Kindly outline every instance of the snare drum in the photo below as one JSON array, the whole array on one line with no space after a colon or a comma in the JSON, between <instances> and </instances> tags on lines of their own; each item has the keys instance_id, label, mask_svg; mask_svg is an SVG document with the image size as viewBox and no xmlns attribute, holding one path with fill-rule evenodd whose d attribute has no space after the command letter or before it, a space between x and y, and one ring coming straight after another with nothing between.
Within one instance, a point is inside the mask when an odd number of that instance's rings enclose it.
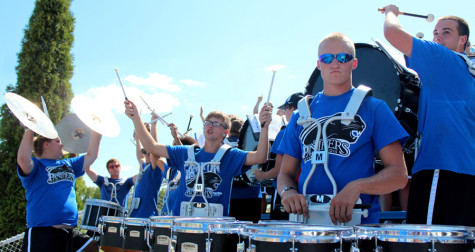
<instances>
[{"instance_id":1,"label":"snare drum","mask_svg":"<svg viewBox=\"0 0 475 252\"><path fill-rule=\"evenodd\" d=\"M353 71L352 78L354 86L362 84L371 88L373 92L374 97L386 102L390 109L392 109L401 124L410 135L410 140L409 138L404 147L406 152L412 149L417 130L417 121L418 101L420 89L420 81L416 73L408 69L396 60L396 55L392 55L382 47L364 43L355 43L356 53L356 57L358 60L358 67ZM323 80L319 69L316 67L310 78L306 87L306 94L314 95L323 90Z\"/></svg>"},{"instance_id":2,"label":"snare drum","mask_svg":"<svg viewBox=\"0 0 475 252\"><path fill-rule=\"evenodd\" d=\"M266 251L281 252L296 251L300 252L315 251L345 251L349 252L354 241L353 234L353 227L335 226L309 225L294 225L290 224L278 225L253 224L247 225L242 229L249 237L249 246L246 251L255 252Z\"/></svg>"},{"instance_id":3,"label":"snare drum","mask_svg":"<svg viewBox=\"0 0 475 252\"><path fill-rule=\"evenodd\" d=\"M100 217L99 230L101 235L100 244L102 250L107 252L110 251L122 251L122 238L120 234L121 228L125 217L106 216Z\"/></svg>"},{"instance_id":4,"label":"snare drum","mask_svg":"<svg viewBox=\"0 0 475 252\"><path fill-rule=\"evenodd\" d=\"M435 225L430 226L418 225L408 225L404 224L396 225L383 225L365 225L355 226L355 232L357 241L357 245L361 252L371 252L375 251L394 252L419 252L426 251L449 252L471 252L475 251L474 234L475 228L471 227Z\"/></svg>"},{"instance_id":5,"label":"snare drum","mask_svg":"<svg viewBox=\"0 0 475 252\"><path fill-rule=\"evenodd\" d=\"M122 209L120 205L114 202L107 201L98 199L87 199L86 202L85 209L82 221L80 227L87 230L95 232L99 232L98 226L100 217L105 216L121 216L122 213L121 210Z\"/></svg>"},{"instance_id":6,"label":"snare drum","mask_svg":"<svg viewBox=\"0 0 475 252\"><path fill-rule=\"evenodd\" d=\"M172 249L177 252L206 252L236 251L239 240L239 234L241 227L252 222L246 222L236 221L229 219L228 220L221 218L181 218L174 221L172 229L172 233L173 237L171 243Z\"/></svg>"},{"instance_id":7,"label":"snare drum","mask_svg":"<svg viewBox=\"0 0 475 252\"><path fill-rule=\"evenodd\" d=\"M123 251L148 251L149 249L146 238L146 231L149 220L148 218L125 218L122 223L120 232L122 239L122 247Z\"/></svg>"},{"instance_id":8,"label":"snare drum","mask_svg":"<svg viewBox=\"0 0 475 252\"><path fill-rule=\"evenodd\" d=\"M150 251L155 252L168 252L170 242L171 234L172 233L171 228L173 224L174 219L178 217L172 216L151 216L150 219L147 232L147 243L149 247L151 247Z\"/></svg>"}]
</instances>

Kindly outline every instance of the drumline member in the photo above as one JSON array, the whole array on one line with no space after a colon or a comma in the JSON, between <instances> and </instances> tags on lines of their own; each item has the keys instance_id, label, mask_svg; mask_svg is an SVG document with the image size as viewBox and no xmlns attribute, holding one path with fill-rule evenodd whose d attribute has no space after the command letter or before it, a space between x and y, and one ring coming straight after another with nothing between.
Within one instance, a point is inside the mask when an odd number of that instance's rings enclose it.
<instances>
[{"instance_id":1,"label":"drumline member","mask_svg":"<svg viewBox=\"0 0 475 252\"><path fill-rule=\"evenodd\" d=\"M389 5L382 9L385 14L384 27L384 34L389 43L405 55L406 65L417 72L421 81L421 90L419 99L418 120L418 130L420 141L416 159L412 171L412 176L407 215L407 223L460 225L475 226L475 154L475 136L474 132L475 124L475 101L474 97L475 89L475 69L469 69L469 62L465 61L461 55L468 45L469 33L468 23L464 19L453 16L447 16L439 18L433 32L433 41L422 40L412 36L403 29L398 20L399 8L394 5Z\"/></svg>"},{"instance_id":2,"label":"drumline member","mask_svg":"<svg viewBox=\"0 0 475 252\"><path fill-rule=\"evenodd\" d=\"M135 175L126 179L120 177L121 166L119 160L113 158L108 160L106 164L107 170L110 174L110 178L99 175L89 167L86 169L86 173L92 181L94 183L100 188L101 196L102 200L112 201L118 203L121 207L125 206L127 196L131 188L135 183L137 175Z\"/></svg>"},{"instance_id":3,"label":"drumline member","mask_svg":"<svg viewBox=\"0 0 475 252\"><path fill-rule=\"evenodd\" d=\"M206 179L204 194L209 203L214 203L221 204L223 208L223 215L227 217L230 196L232 177L241 174L244 166L249 166L255 164L267 162L268 144L268 127L271 120L271 109L265 105L261 110L260 117L260 121L265 123L261 133L258 147L256 151L245 152L235 148L228 149L222 158L219 166L206 166L204 171L209 177L213 177L213 182ZM179 202L189 201L195 192L192 184L196 179L197 170L184 162L188 160L188 147L182 146L169 146L157 143L153 139L144 127L136 106L132 101L125 101L125 113L133 121L137 135L146 149L151 153L162 156L170 160L169 166L178 169L181 173L181 179L176 196L180 196ZM215 111L210 113L205 119L204 126L204 132L206 140L203 148L195 149L195 160L200 163L209 162L214 158L229 130L230 124L229 119L225 113ZM180 209L174 209L174 214L179 215ZM196 201L203 202L201 197L196 197Z\"/></svg>"},{"instance_id":4,"label":"drumline member","mask_svg":"<svg viewBox=\"0 0 475 252\"><path fill-rule=\"evenodd\" d=\"M362 218L362 223L379 223L379 216L380 208L377 195L388 193L404 187L407 182L407 172L401 147L408 135L399 123L387 105L382 101L370 96L364 99L353 121L347 126L337 121L327 129L328 143L330 147L328 161L330 171L336 181L338 192L330 202L329 217L334 224L349 222L352 218L353 208L360 197L363 204L371 204L368 218ZM357 66L354 43L346 35L339 33L333 33L326 36L320 43L318 52L319 56L317 64L324 82L323 92L318 93L309 106L312 118L316 118L322 124L331 117L343 112L355 89L352 85L352 72ZM305 129L296 123L300 116L300 111L293 115L287 127L279 148L284 154L280 173L278 179L278 190L286 211L290 213L299 214L309 217L308 206L305 196L302 195L304 183L312 167L311 158L315 147L319 151L323 151L323 145L314 146L317 129L309 130L311 126ZM318 165L308 185L307 192L311 194L333 194L333 188L322 166ZM373 166L374 150L378 151L385 167L379 173L374 174ZM298 185L296 181L301 169ZM317 125L312 121L313 126Z\"/></svg>"},{"instance_id":5,"label":"drumline member","mask_svg":"<svg viewBox=\"0 0 475 252\"><path fill-rule=\"evenodd\" d=\"M147 218L151 216L158 216L157 208L158 192L162 183L162 173L165 169L166 161L158 156L149 153L144 149L142 149L140 141L134 131L134 137L136 141L136 154L140 167L139 176L134 188L134 196L131 205L131 212L130 217L136 217ZM157 141L157 137L156 120L155 122L156 116L152 114L152 121L151 132L150 127L146 122L146 128L151 134L155 141ZM143 150L146 153L142 153Z\"/></svg>"},{"instance_id":6,"label":"drumline member","mask_svg":"<svg viewBox=\"0 0 475 252\"><path fill-rule=\"evenodd\" d=\"M27 228L23 241L23 251L73 251L74 247L81 245L89 238L75 230L78 220L78 211L74 186L76 178L84 175L85 169L97 159L101 135L92 131L86 155L73 158L59 159L63 154L63 145L59 137L55 139L50 139L40 136L35 139L33 131L26 129L18 150L17 161L17 169L18 175L26 191L27 207ZM98 251L97 242L92 240L93 251ZM33 150L37 158L31 156Z\"/></svg>"}]
</instances>

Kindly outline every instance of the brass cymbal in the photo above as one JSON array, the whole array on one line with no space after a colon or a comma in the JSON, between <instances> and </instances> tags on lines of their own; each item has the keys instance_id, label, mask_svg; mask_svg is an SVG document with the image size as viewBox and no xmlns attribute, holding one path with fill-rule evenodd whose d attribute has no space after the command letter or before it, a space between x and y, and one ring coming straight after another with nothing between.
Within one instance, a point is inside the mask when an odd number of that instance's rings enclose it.
<instances>
[{"instance_id":1,"label":"brass cymbal","mask_svg":"<svg viewBox=\"0 0 475 252\"><path fill-rule=\"evenodd\" d=\"M37 106L28 100L21 96L14 93L9 92L4 95L7 106L8 106L11 111L18 119L24 125L33 131L40 135L50 139L54 139L58 137L58 133L56 130L54 125L50 119L46 116L44 112L40 110Z\"/></svg>"},{"instance_id":2,"label":"brass cymbal","mask_svg":"<svg viewBox=\"0 0 475 252\"><path fill-rule=\"evenodd\" d=\"M76 114L72 114L63 118L56 126L59 135L64 146L63 149L71 153L79 154L87 152L91 131L89 127L80 120Z\"/></svg>"},{"instance_id":3,"label":"brass cymbal","mask_svg":"<svg viewBox=\"0 0 475 252\"><path fill-rule=\"evenodd\" d=\"M90 129L105 136L114 137L118 136L120 132L120 127L117 121L111 111L99 105L91 99L83 96L76 96L72 99L71 104L73 110L82 122L87 125Z\"/></svg>"}]
</instances>

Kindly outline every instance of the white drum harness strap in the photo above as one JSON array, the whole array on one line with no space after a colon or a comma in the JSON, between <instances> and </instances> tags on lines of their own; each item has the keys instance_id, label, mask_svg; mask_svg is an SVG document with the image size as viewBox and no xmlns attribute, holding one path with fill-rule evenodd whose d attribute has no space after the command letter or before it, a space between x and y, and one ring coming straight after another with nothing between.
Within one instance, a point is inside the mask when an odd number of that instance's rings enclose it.
<instances>
[{"instance_id":1,"label":"white drum harness strap","mask_svg":"<svg viewBox=\"0 0 475 252\"><path fill-rule=\"evenodd\" d=\"M203 163L198 163L195 158L195 145L189 146L188 151L188 159L185 163L192 167L198 167L198 171L195 182L194 187L194 193L189 202L185 202L185 201L181 203L180 216L212 216L216 217L223 216L223 207L221 204L217 204L209 203L204 194L205 192L205 184L204 167L213 165L218 166L222 163L220 162L225 153L232 147L228 145L223 144L215 155L211 161ZM205 203L197 203L193 204L193 201L199 192L202 197ZM202 178L200 183L200 177Z\"/></svg>"},{"instance_id":2,"label":"white drum harness strap","mask_svg":"<svg viewBox=\"0 0 475 252\"><path fill-rule=\"evenodd\" d=\"M114 199L119 205L121 205L118 201L117 196L117 192L116 185L118 184L122 186L126 181L127 180L122 180L114 184L115 183L111 183L107 177L104 177L104 184L107 188L110 185L112 185L111 196L110 202L111 201Z\"/></svg>"},{"instance_id":3,"label":"white drum harness strap","mask_svg":"<svg viewBox=\"0 0 475 252\"><path fill-rule=\"evenodd\" d=\"M318 164L319 165L323 165L326 173L333 187L333 195L326 198L332 198L337 194L338 190L337 185L328 167L328 157L329 155L326 128L331 122L340 119L342 124L349 125L353 120L361 104L367 95L372 93L371 88L361 85L356 89L355 89L346 107L344 112L342 112L340 116L334 116L330 118L321 126L319 120L311 117L311 113L309 104L314 97L308 95L301 99L298 103L299 118L297 120L297 124L307 128L311 126L318 128L316 136L315 148L313 149L311 160L312 168L307 177L303 186L303 190L302 194L306 197L310 207L310 197L312 196L307 194L307 186ZM323 207L319 207L314 210L325 212L325 217L329 209L329 202ZM366 209L363 211L353 211L354 214L360 214L366 217L368 213ZM317 146L320 146L320 141L323 141L324 151L319 151ZM309 220L296 219L305 223ZM360 198L357 203L361 202Z\"/></svg>"}]
</instances>

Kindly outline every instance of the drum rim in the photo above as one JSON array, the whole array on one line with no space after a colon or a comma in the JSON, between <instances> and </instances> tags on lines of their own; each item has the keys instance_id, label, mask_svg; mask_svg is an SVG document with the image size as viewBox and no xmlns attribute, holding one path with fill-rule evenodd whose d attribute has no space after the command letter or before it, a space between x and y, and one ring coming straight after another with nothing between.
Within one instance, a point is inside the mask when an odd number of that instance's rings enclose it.
<instances>
[{"instance_id":1,"label":"drum rim","mask_svg":"<svg viewBox=\"0 0 475 252\"><path fill-rule=\"evenodd\" d=\"M118 207L119 211L122 208L118 203L110 201L99 199L86 199L85 207L90 206L111 206ZM92 203L90 202L99 203L97 204L89 204L87 203Z\"/></svg>"}]
</instances>

